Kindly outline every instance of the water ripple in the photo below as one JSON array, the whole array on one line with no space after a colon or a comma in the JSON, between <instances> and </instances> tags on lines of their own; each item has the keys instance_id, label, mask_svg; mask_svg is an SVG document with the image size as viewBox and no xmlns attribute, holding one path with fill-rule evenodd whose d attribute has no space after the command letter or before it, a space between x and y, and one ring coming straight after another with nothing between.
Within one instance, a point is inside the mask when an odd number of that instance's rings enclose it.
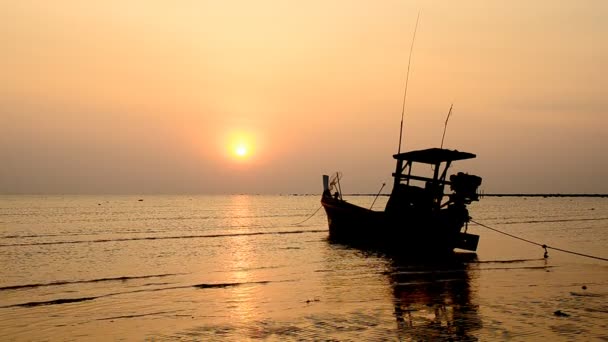
<instances>
[{"instance_id":1,"label":"water ripple","mask_svg":"<svg viewBox=\"0 0 608 342\"><path fill-rule=\"evenodd\" d=\"M101 282L124 281L139 279L156 278L172 276L177 275L182 275L186 273L170 273L168 274L160 274L140 276L126 276L107 278L102 278L87 280L61 281L57 281L46 283L25 284L15 285L0 287L0 291L15 290L31 288L43 287L54 286L59 286L71 284L75 284L96 283Z\"/></svg>"},{"instance_id":2,"label":"water ripple","mask_svg":"<svg viewBox=\"0 0 608 342\"><path fill-rule=\"evenodd\" d=\"M149 237L120 238L112 239L81 240L67 241L41 242L35 243L0 244L0 247L34 246L49 245L74 244L89 243L123 242L128 241L155 240L185 239L204 238L212 238L231 237L244 236L267 235L296 234L316 233L327 232L324 228L323 230L309 230L287 231L263 232L240 233L195 235L175 236L161 236L157 237L153 236Z\"/></svg>"}]
</instances>

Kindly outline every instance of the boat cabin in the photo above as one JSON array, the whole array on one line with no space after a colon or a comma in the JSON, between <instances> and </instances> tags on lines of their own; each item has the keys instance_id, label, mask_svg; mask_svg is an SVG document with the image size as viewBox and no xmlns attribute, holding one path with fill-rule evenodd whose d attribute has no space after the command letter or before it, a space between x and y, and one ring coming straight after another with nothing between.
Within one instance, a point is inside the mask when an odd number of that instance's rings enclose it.
<instances>
[{"instance_id":1,"label":"boat cabin","mask_svg":"<svg viewBox=\"0 0 608 342\"><path fill-rule=\"evenodd\" d=\"M396 170L393 174L394 184L392 192L386 207L387 212L403 211L409 209L419 211L437 211L446 206L454 204L459 205L465 205L478 200L477 189L481 183L480 177L460 172L447 178L448 169L454 161L476 158L475 154L453 150L437 148L428 149L406 152L392 155L397 161ZM415 163L428 165L432 171L432 176L422 176L412 174L412 168ZM449 200L443 203L442 202L445 195L444 191L447 184L454 193L449 194Z\"/></svg>"}]
</instances>

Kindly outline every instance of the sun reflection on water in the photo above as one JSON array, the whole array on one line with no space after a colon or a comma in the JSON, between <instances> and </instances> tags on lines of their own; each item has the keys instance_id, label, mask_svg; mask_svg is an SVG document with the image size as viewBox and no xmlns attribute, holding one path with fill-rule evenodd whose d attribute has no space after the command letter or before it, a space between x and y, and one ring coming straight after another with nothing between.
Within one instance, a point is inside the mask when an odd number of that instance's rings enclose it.
<instances>
[{"instance_id":1,"label":"sun reflection on water","mask_svg":"<svg viewBox=\"0 0 608 342\"><path fill-rule=\"evenodd\" d=\"M225 246L227 255L232 256L226 259L225 270L230 273L230 277L233 283L240 284L245 284L257 281L259 279L253 279L250 271L253 265L257 264L256 255L249 235L238 235L230 239L228 244ZM232 298L230 300L232 304L231 308L233 313L232 317L237 320L239 324L246 325L255 319L257 309L254 298L253 287L245 285L246 286L237 286L231 289ZM230 225L239 229L249 231L253 225L253 219L254 214L251 205L251 200L250 196L245 195L231 196L230 208L231 212L229 216L232 220Z\"/></svg>"}]
</instances>

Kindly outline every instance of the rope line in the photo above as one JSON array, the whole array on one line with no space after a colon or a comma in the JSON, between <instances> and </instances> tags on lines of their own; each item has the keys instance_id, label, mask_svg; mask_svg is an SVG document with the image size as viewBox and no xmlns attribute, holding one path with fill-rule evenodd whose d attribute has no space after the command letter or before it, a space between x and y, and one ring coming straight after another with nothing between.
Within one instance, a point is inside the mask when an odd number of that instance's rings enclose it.
<instances>
[{"instance_id":1,"label":"rope line","mask_svg":"<svg viewBox=\"0 0 608 342\"><path fill-rule=\"evenodd\" d=\"M319 208L318 208L310 215L305 219L302 221L298 223L292 224L295 226L301 225L303 223L307 221L313 217L322 207L321 205Z\"/></svg>"},{"instance_id":2,"label":"rope line","mask_svg":"<svg viewBox=\"0 0 608 342\"><path fill-rule=\"evenodd\" d=\"M483 227L499 233L519 240L532 244L539 246L545 249L545 258L548 258L547 249L551 249L563 252L581 256L595 259L599 260L608 261L608 258L606 258L585 254L577 252L554 247L544 244L542 244L529 240L507 233L480 223L470 219L471 222Z\"/></svg>"},{"instance_id":3,"label":"rope line","mask_svg":"<svg viewBox=\"0 0 608 342\"><path fill-rule=\"evenodd\" d=\"M505 232L499 230L480 223L473 220L469 220L472 222L478 225L483 227L494 231L511 237L517 239L533 244L538 246L543 247L544 245L539 243L522 238Z\"/></svg>"}]
</instances>

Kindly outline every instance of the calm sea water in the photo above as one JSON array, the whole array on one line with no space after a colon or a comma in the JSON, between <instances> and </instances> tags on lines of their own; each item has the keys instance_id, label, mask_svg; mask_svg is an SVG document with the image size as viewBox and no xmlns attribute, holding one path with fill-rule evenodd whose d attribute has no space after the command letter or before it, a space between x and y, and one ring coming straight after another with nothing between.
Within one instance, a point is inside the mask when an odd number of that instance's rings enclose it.
<instances>
[{"instance_id":1,"label":"calm sea water","mask_svg":"<svg viewBox=\"0 0 608 342\"><path fill-rule=\"evenodd\" d=\"M549 259L543 259L543 249L472 224L468 231L482 235L477 256L461 255L452 262L427 262L416 257L398 260L327 242L327 220L322 210L302 224L298 224L320 207L318 196L75 196L53 197L31 196L0 196L0 333L2 340L188 340L387 340L608 340L608 262L549 250ZM536 242L608 258L608 198L485 198L469 207L475 221ZM368 206L373 197L352 197L350 201Z\"/></svg>"}]
</instances>

